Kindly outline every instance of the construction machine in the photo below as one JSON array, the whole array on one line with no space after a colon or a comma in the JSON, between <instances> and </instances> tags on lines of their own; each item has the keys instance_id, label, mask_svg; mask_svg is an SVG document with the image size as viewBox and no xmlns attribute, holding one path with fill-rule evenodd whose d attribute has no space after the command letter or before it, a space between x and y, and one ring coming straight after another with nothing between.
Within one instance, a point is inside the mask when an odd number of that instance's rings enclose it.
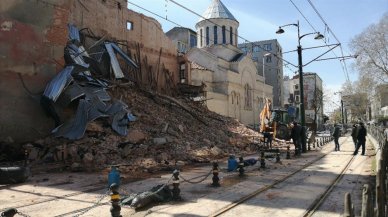
<instances>
[{"instance_id":1,"label":"construction machine","mask_svg":"<svg viewBox=\"0 0 388 217\"><path fill-rule=\"evenodd\" d=\"M271 105L271 101L267 98L263 109L260 113L260 132L265 133L270 133L274 136L272 137L283 140L288 140L290 139L291 129L288 125L292 120L290 118L286 109L282 109L278 108L277 109L273 109Z\"/></svg>"}]
</instances>

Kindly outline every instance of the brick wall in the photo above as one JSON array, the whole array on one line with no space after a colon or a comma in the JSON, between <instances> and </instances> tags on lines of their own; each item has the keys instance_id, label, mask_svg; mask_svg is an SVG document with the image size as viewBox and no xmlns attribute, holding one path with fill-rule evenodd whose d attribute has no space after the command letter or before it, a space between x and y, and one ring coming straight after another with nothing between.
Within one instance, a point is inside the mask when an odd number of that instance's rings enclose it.
<instances>
[{"instance_id":1,"label":"brick wall","mask_svg":"<svg viewBox=\"0 0 388 217\"><path fill-rule=\"evenodd\" d=\"M57 63L63 64L63 50L66 42L67 32L66 27L69 14L69 7L72 1L66 0L0 0L0 77L0 141L10 137L16 142L21 142L35 139L49 134L50 131L54 125L51 119L47 118L43 112L39 104L39 96L43 91L47 83L57 72L61 68ZM26 89L22 84L21 77L25 83Z\"/></svg>"},{"instance_id":2,"label":"brick wall","mask_svg":"<svg viewBox=\"0 0 388 217\"><path fill-rule=\"evenodd\" d=\"M114 39L127 41L132 54L135 54L136 44L140 43L142 58L147 57L148 64L156 68L159 60L160 47L162 51L160 62L172 73L175 83L179 81L177 54L177 46L165 35L159 22L152 18L128 9L125 0L83 0L81 5L78 1L74 1L71 8L70 22L81 28L90 28L95 35ZM127 22L132 23L132 29L127 30ZM163 80L159 85L164 85ZM120 3L120 9L117 3Z\"/></svg>"},{"instance_id":3,"label":"brick wall","mask_svg":"<svg viewBox=\"0 0 388 217\"><path fill-rule=\"evenodd\" d=\"M159 23L155 20L146 16L127 9L126 1L121 0L0 0L0 7L0 124L0 142L10 136L15 142L31 141L49 135L54 125L53 121L44 114L39 104L39 98L48 82L64 65L63 53L67 40L67 23L74 23L80 28L89 28L98 36L105 36L111 39L127 41L131 52L135 53L136 43L140 44L143 59L147 56L148 64L155 68L158 62L160 48L162 48L162 53L160 61L173 75L174 82L178 82L178 66L176 52L176 46L165 36ZM126 26L128 21L133 24L133 29L127 30ZM160 85L163 85L163 76L160 76ZM119 2L122 8L117 7ZM25 87L21 84L23 79Z\"/></svg>"}]
</instances>

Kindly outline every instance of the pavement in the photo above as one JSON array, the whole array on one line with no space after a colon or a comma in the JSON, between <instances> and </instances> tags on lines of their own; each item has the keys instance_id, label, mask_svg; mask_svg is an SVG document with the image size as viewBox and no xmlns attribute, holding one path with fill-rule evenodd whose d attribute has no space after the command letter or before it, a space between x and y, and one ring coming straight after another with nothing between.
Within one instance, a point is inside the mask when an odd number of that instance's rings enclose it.
<instances>
[{"instance_id":1,"label":"pavement","mask_svg":"<svg viewBox=\"0 0 388 217\"><path fill-rule=\"evenodd\" d=\"M244 178L239 177L237 172L226 172L226 161L220 163L220 179L221 187L216 188L210 187L211 181L211 175L201 183L193 184L186 182L180 182L181 195L184 201L156 204L136 211L128 207L122 207L121 214L125 216L211 216L224 207L232 205L241 198L256 191L268 190L236 207L230 211L222 214L222 216L302 216L311 202L322 195L328 185L334 182L337 176L343 169L347 161L354 157L353 161L344 176L330 194L327 201L322 204L314 216L341 216L343 210L344 192L350 192L355 206L356 216L360 216L361 196L363 184L373 182L372 162L375 156L375 152L371 140L367 140L367 151L366 156L353 156L354 145L350 137L340 137L341 151L335 153L333 141L321 147L316 147L299 157L286 158L286 152L281 153L281 163L277 163L275 159L266 159L266 169L259 169L260 163L246 168L246 174ZM110 207L109 198L105 197L98 206L93 206L107 191L106 174L84 173L51 173L34 175L28 182L22 184L9 186L0 186L0 210L11 207L15 207L21 212L33 217L74 216L73 210L92 208L81 216L110 216ZM122 184L120 190L121 194L137 193L149 190L154 186L167 183L172 174L163 174L148 179ZM187 179L199 180L211 171L211 164L180 171L182 176ZM245 159L252 157L258 160L258 155L245 156ZM284 183L279 181L288 178Z\"/></svg>"}]
</instances>

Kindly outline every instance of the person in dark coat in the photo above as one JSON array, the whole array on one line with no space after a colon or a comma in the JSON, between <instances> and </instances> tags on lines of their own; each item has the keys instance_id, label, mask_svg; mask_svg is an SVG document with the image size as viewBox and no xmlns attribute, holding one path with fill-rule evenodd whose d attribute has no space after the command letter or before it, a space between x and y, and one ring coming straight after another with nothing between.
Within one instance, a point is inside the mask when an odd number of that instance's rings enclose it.
<instances>
[{"instance_id":1,"label":"person in dark coat","mask_svg":"<svg viewBox=\"0 0 388 217\"><path fill-rule=\"evenodd\" d=\"M299 155L301 152L301 144L302 132L302 128L297 122L293 122L293 126L291 132L291 137L295 146L295 155Z\"/></svg>"},{"instance_id":2,"label":"person in dark coat","mask_svg":"<svg viewBox=\"0 0 388 217\"><path fill-rule=\"evenodd\" d=\"M351 135L355 146L355 150L357 147L357 140L358 128L357 124L354 124L352 130Z\"/></svg>"},{"instance_id":3,"label":"person in dark coat","mask_svg":"<svg viewBox=\"0 0 388 217\"><path fill-rule=\"evenodd\" d=\"M335 126L334 131L332 136L334 137L335 149L335 151L340 151L339 141L340 133L340 129L338 125L336 123Z\"/></svg>"},{"instance_id":4,"label":"person in dark coat","mask_svg":"<svg viewBox=\"0 0 388 217\"><path fill-rule=\"evenodd\" d=\"M356 150L354 151L354 155L357 155L358 151L361 145L362 147L362 151L361 155L365 155L365 145L366 141L367 131L363 123L361 121L360 126L360 128L359 128L357 137L358 143Z\"/></svg>"}]
</instances>

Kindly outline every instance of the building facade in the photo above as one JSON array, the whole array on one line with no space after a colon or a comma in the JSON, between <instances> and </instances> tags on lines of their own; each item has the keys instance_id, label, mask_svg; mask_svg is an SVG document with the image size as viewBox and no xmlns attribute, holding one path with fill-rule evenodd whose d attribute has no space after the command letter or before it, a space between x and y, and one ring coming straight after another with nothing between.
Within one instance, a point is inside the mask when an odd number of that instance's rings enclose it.
<instances>
[{"instance_id":1,"label":"building facade","mask_svg":"<svg viewBox=\"0 0 388 217\"><path fill-rule=\"evenodd\" d=\"M197 36L196 32L188 28L182 27L175 27L167 32L166 33L167 37L168 37L175 43L177 48L177 52L180 53L184 54L188 52L191 48L196 47L197 47Z\"/></svg>"},{"instance_id":2,"label":"building facade","mask_svg":"<svg viewBox=\"0 0 388 217\"><path fill-rule=\"evenodd\" d=\"M191 85L206 85L206 102L208 109L223 115L235 118L245 124L250 125L257 125L260 111L259 102L262 102L264 97L272 99L272 86L264 84L264 78L257 73L257 65L252 59L251 54L245 54L237 47L238 41L238 29L239 23L220 0L213 0L211 4L196 25L197 41L197 47L193 47L183 57L180 62L181 74L185 76L184 81ZM175 33L170 35L172 39L178 41L179 37L184 38L188 38L183 34L179 34ZM188 32L183 28L173 30L175 31Z\"/></svg>"},{"instance_id":3,"label":"building facade","mask_svg":"<svg viewBox=\"0 0 388 217\"><path fill-rule=\"evenodd\" d=\"M283 100L284 91L283 88L283 70L282 49L280 45L276 39L271 39L273 40L268 40L245 43L238 44L238 47L246 54L251 52L252 58L257 65L257 70L260 75L263 75L263 70L264 72L265 83L271 85L273 88L273 107L284 107Z\"/></svg>"},{"instance_id":4,"label":"building facade","mask_svg":"<svg viewBox=\"0 0 388 217\"><path fill-rule=\"evenodd\" d=\"M300 99L299 75L296 75L291 78L287 77L284 78L284 90L287 91L283 98L283 102L285 105L298 107L300 112L300 106L302 102L304 103L305 113L305 118L306 126L312 128L316 127L319 128L323 125L324 121L323 108L324 107L323 100L323 86L322 79L315 73L304 73L303 81L304 93L304 99ZM300 122L299 111L296 116L298 121ZM316 122L316 126L315 127L314 122Z\"/></svg>"}]
</instances>

